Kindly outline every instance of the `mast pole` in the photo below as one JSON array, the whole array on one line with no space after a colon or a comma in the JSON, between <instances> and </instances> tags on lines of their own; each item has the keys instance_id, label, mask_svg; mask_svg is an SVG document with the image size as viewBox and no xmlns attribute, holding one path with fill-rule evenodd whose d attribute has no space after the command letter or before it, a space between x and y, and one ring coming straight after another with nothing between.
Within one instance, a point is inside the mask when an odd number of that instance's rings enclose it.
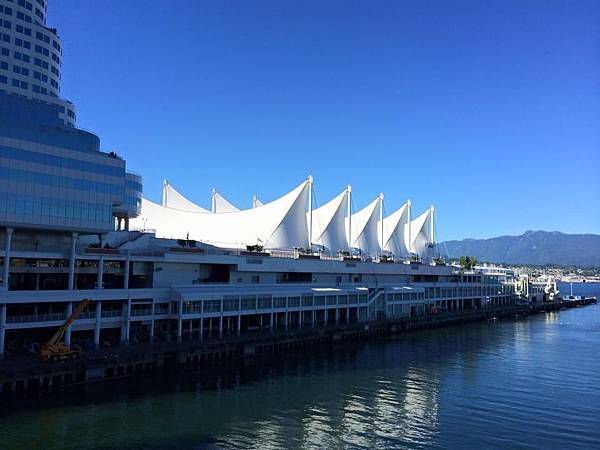
<instances>
[{"instance_id":1,"label":"mast pole","mask_svg":"<svg viewBox=\"0 0 600 450\"><path fill-rule=\"evenodd\" d=\"M162 202L162 206L167 206L168 201L167 196L167 192L168 181L165 179L163 179L163 183Z\"/></svg>"},{"instance_id":2,"label":"mast pole","mask_svg":"<svg viewBox=\"0 0 600 450\"><path fill-rule=\"evenodd\" d=\"M349 184L347 188L348 206L347 208L348 212L348 239L349 253L351 257L352 255L352 227L351 229L352 223L351 197L352 188Z\"/></svg>"},{"instance_id":3,"label":"mast pole","mask_svg":"<svg viewBox=\"0 0 600 450\"><path fill-rule=\"evenodd\" d=\"M407 203L408 212L407 210L408 230L408 241L407 249L408 255L406 255L410 258L412 243L411 228L411 209L412 207L411 200L408 200Z\"/></svg>"},{"instance_id":4,"label":"mast pole","mask_svg":"<svg viewBox=\"0 0 600 450\"><path fill-rule=\"evenodd\" d=\"M434 207L433 205L430 207L431 211L431 236L432 244L435 245L435 238L434 231L435 233L434 222Z\"/></svg>"},{"instance_id":5,"label":"mast pole","mask_svg":"<svg viewBox=\"0 0 600 450\"><path fill-rule=\"evenodd\" d=\"M216 189L214 188L212 189L211 202L211 209L212 213L215 213L216 211Z\"/></svg>"},{"instance_id":6,"label":"mast pole","mask_svg":"<svg viewBox=\"0 0 600 450\"><path fill-rule=\"evenodd\" d=\"M312 254L312 246L313 224L313 178L310 174L308 178L309 186L309 195L308 199L309 207L309 249Z\"/></svg>"},{"instance_id":7,"label":"mast pole","mask_svg":"<svg viewBox=\"0 0 600 450\"><path fill-rule=\"evenodd\" d=\"M381 231L381 242L380 251L383 256L384 246L384 222L383 224L384 216L384 194L380 192L380 211Z\"/></svg>"}]
</instances>

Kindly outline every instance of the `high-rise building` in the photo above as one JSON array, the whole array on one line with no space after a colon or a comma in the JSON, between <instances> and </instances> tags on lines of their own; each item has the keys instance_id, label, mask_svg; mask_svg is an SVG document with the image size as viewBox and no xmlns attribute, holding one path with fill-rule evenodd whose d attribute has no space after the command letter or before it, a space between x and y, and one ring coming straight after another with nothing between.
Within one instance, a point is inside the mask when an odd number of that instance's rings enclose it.
<instances>
[{"instance_id":1,"label":"high-rise building","mask_svg":"<svg viewBox=\"0 0 600 450\"><path fill-rule=\"evenodd\" d=\"M95 134L76 128L75 108L71 102L60 98L62 44L56 29L46 26L47 0L0 0L0 225L75 231L80 232L105 232L114 229L116 220L120 225L139 214L142 190L141 176L126 172L126 162L114 152L100 152L100 140Z\"/></svg>"}]
</instances>

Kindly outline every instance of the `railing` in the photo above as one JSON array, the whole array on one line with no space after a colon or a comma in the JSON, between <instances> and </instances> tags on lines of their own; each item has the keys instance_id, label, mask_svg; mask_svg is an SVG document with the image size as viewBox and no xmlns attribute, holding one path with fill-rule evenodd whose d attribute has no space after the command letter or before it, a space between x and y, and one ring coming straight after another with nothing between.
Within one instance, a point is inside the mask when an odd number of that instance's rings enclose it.
<instances>
[{"instance_id":1,"label":"railing","mask_svg":"<svg viewBox=\"0 0 600 450\"><path fill-rule=\"evenodd\" d=\"M65 313L54 313L50 314L24 315L6 316L6 323L23 323L34 322L57 321L63 321L67 319Z\"/></svg>"},{"instance_id":2,"label":"railing","mask_svg":"<svg viewBox=\"0 0 600 450\"><path fill-rule=\"evenodd\" d=\"M143 309L132 309L131 312L131 316L139 316L152 315L152 309L150 308L147 308Z\"/></svg>"}]
</instances>

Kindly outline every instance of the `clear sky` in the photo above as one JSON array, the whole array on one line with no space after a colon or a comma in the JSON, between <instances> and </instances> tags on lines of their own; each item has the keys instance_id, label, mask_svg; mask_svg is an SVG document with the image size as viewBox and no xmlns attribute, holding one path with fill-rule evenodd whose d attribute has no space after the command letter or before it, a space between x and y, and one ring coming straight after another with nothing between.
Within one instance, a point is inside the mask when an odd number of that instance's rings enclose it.
<instances>
[{"instance_id":1,"label":"clear sky","mask_svg":"<svg viewBox=\"0 0 600 450\"><path fill-rule=\"evenodd\" d=\"M323 204L351 183L357 209L384 191L388 214L410 197L415 215L432 204L436 205L438 239L489 237L534 229L600 233L600 1L350 1L296 1L50 0L48 25L57 27L63 40L64 56L62 94L77 105L79 126L99 133L105 150L115 150L127 159L129 168L143 175L146 197L159 201L163 177L194 201L209 207L212 186L239 207L249 207L253 193L266 201L281 196L311 174L315 177L316 203Z\"/></svg>"}]
</instances>

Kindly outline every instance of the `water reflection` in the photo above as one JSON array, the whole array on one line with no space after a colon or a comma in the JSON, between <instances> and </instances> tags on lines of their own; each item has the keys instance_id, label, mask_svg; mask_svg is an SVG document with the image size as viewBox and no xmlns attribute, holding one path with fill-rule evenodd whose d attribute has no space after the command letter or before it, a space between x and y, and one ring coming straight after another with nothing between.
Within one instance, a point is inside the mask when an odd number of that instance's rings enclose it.
<instances>
[{"instance_id":1,"label":"water reflection","mask_svg":"<svg viewBox=\"0 0 600 450\"><path fill-rule=\"evenodd\" d=\"M600 306L561 314L562 322L576 323L575 314L596 314L595 319L585 319L585 326L564 326L541 315L529 320L449 328L391 339L315 351L265 360L255 365L240 365L222 373L219 384L209 373L185 373L153 383L139 379L117 389L113 387L98 394L105 402L38 409L4 416L0 422L0 441L10 448L207 448L348 448L499 447L542 447L585 448L600 440L600 390L594 378L600 370L597 352L600 339L600 313ZM180 392L173 392L172 385L177 385Z\"/></svg>"}]
</instances>

